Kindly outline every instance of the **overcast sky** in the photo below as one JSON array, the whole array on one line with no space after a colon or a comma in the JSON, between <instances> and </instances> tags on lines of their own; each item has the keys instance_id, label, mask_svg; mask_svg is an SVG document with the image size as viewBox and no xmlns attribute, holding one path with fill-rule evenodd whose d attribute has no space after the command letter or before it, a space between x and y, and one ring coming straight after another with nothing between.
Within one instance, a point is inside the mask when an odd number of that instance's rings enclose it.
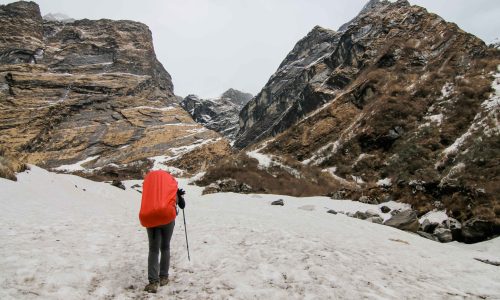
<instances>
[{"instance_id":1,"label":"overcast sky","mask_svg":"<svg viewBox=\"0 0 500 300\"><path fill-rule=\"evenodd\" d=\"M75 19L90 18L128 19L142 22L148 25L153 33L156 55L173 78L175 93L182 96L192 93L205 97L216 97L229 88L234 88L254 94L258 93L296 42L305 35L316 25L331 29L335 29L355 16L368 0L154 0L129 1L111 0L92 0L78 1L56 0L35 0L40 6L42 15L52 12L63 13ZM420 5L450 21L457 23L461 28L476 35L488 43L500 36L500 0L409 0L413 4ZM8 0L0 0L1 4L13 2Z\"/></svg>"}]
</instances>

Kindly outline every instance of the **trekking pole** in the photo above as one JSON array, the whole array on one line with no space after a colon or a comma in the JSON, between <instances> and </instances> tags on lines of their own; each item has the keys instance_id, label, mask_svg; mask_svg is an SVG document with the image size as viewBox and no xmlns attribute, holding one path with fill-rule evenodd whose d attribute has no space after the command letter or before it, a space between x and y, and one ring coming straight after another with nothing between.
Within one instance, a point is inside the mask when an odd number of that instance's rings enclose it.
<instances>
[{"instance_id":1,"label":"trekking pole","mask_svg":"<svg viewBox=\"0 0 500 300\"><path fill-rule=\"evenodd\" d=\"M184 226L185 230L186 243L187 247L188 257L189 262L190 260L190 258L189 247L187 233L186 221L185 216L184 209L182 209L183 213Z\"/></svg>"}]
</instances>

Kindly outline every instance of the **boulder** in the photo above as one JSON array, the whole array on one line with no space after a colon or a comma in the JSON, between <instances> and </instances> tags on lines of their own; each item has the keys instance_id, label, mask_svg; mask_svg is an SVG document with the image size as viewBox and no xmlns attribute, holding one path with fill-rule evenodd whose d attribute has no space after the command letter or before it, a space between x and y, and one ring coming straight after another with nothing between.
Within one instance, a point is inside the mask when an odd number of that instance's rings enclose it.
<instances>
[{"instance_id":1,"label":"boulder","mask_svg":"<svg viewBox=\"0 0 500 300\"><path fill-rule=\"evenodd\" d=\"M331 209L326 212L332 214L336 215L337 213L335 210Z\"/></svg>"},{"instance_id":2,"label":"boulder","mask_svg":"<svg viewBox=\"0 0 500 300\"><path fill-rule=\"evenodd\" d=\"M461 237L462 231L462 225L459 221L451 217L444 221L443 221L442 225L446 228L450 229L453 237L453 240L462 240L462 235Z\"/></svg>"},{"instance_id":3,"label":"boulder","mask_svg":"<svg viewBox=\"0 0 500 300\"><path fill-rule=\"evenodd\" d=\"M242 193L247 194L253 192L253 188L249 185L245 183L241 183L239 187L239 189L238 193Z\"/></svg>"},{"instance_id":4,"label":"boulder","mask_svg":"<svg viewBox=\"0 0 500 300\"><path fill-rule=\"evenodd\" d=\"M113 180L111 184L111 185L119 188L123 190L127 189L126 188L123 183L119 180Z\"/></svg>"},{"instance_id":5,"label":"boulder","mask_svg":"<svg viewBox=\"0 0 500 300\"><path fill-rule=\"evenodd\" d=\"M204 189L202 194L208 194L222 192L230 192L248 194L252 192L254 192L253 191L252 187L245 183L241 183L234 179L223 179L211 184Z\"/></svg>"},{"instance_id":6,"label":"boulder","mask_svg":"<svg viewBox=\"0 0 500 300\"><path fill-rule=\"evenodd\" d=\"M493 234L493 225L491 222L476 218L474 218L467 221L462 224L461 233L461 237L464 243L473 243L480 242L485 240Z\"/></svg>"},{"instance_id":7,"label":"boulder","mask_svg":"<svg viewBox=\"0 0 500 300\"><path fill-rule=\"evenodd\" d=\"M428 219L425 219L420 226L421 231L431 234L433 233L435 229L439 224L434 222L431 223Z\"/></svg>"},{"instance_id":8,"label":"boulder","mask_svg":"<svg viewBox=\"0 0 500 300\"><path fill-rule=\"evenodd\" d=\"M372 209L368 210L365 213L367 217L380 217L380 215L374 210L370 210Z\"/></svg>"},{"instance_id":9,"label":"boulder","mask_svg":"<svg viewBox=\"0 0 500 300\"><path fill-rule=\"evenodd\" d=\"M386 225L397 228L402 230L414 232L417 232L419 228L419 224L416 212L412 210L407 210L400 212L393 216L383 224Z\"/></svg>"},{"instance_id":10,"label":"boulder","mask_svg":"<svg viewBox=\"0 0 500 300\"><path fill-rule=\"evenodd\" d=\"M366 196L362 196L358 198L358 201L363 203L370 204L378 204L378 201L376 199Z\"/></svg>"},{"instance_id":11,"label":"boulder","mask_svg":"<svg viewBox=\"0 0 500 300\"><path fill-rule=\"evenodd\" d=\"M391 213L390 214L393 216L395 216L397 214L401 212L401 210L393 210L389 212Z\"/></svg>"},{"instance_id":12,"label":"boulder","mask_svg":"<svg viewBox=\"0 0 500 300\"><path fill-rule=\"evenodd\" d=\"M279 199L279 200L274 201L270 204L273 205L277 205L284 206L284 201L283 199Z\"/></svg>"},{"instance_id":13,"label":"boulder","mask_svg":"<svg viewBox=\"0 0 500 300\"><path fill-rule=\"evenodd\" d=\"M355 192L355 191L348 189L347 189L344 188L337 191L329 193L328 196L333 199L335 200L340 199L347 199L351 197Z\"/></svg>"},{"instance_id":14,"label":"boulder","mask_svg":"<svg viewBox=\"0 0 500 300\"><path fill-rule=\"evenodd\" d=\"M453 241L453 238L451 230L447 228L440 226L438 226L434 231L434 235L439 241L443 243L447 243Z\"/></svg>"},{"instance_id":15,"label":"boulder","mask_svg":"<svg viewBox=\"0 0 500 300\"><path fill-rule=\"evenodd\" d=\"M439 241L438 238L431 234L423 231L417 231L417 234L425 238L435 241Z\"/></svg>"},{"instance_id":16,"label":"boulder","mask_svg":"<svg viewBox=\"0 0 500 300\"><path fill-rule=\"evenodd\" d=\"M203 192L202 190L202 195L211 194L219 192L219 188L218 188L217 184L213 183L204 188Z\"/></svg>"},{"instance_id":17,"label":"boulder","mask_svg":"<svg viewBox=\"0 0 500 300\"><path fill-rule=\"evenodd\" d=\"M389 213L391 210L389 207L384 205L384 207L383 205L380 209L382 213Z\"/></svg>"},{"instance_id":18,"label":"boulder","mask_svg":"<svg viewBox=\"0 0 500 300\"><path fill-rule=\"evenodd\" d=\"M356 218L363 220L367 219L368 217L366 213L365 212L357 211L357 212L349 216L353 216L351 217Z\"/></svg>"},{"instance_id":19,"label":"boulder","mask_svg":"<svg viewBox=\"0 0 500 300\"><path fill-rule=\"evenodd\" d=\"M366 219L366 221L373 222L371 223L383 224L383 218L379 216L371 216Z\"/></svg>"}]
</instances>

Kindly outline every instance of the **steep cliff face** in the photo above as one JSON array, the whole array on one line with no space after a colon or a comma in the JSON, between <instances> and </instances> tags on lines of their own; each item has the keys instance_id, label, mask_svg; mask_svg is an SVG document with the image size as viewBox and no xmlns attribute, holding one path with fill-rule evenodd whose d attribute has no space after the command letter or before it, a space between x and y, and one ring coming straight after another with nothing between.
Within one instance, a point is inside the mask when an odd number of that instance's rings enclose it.
<instances>
[{"instance_id":1,"label":"steep cliff face","mask_svg":"<svg viewBox=\"0 0 500 300\"><path fill-rule=\"evenodd\" d=\"M201 99L195 95L189 95L181 102L181 106L192 116L195 121L209 129L216 131L230 139L234 139L235 136L239 129L239 120L238 116L242 108L253 96L250 94L238 91L239 90L229 89L218 98L212 99Z\"/></svg>"},{"instance_id":2,"label":"steep cliff face","mask_svg":"<svg viewBox=\"0 0 500 300\"><path fill-rule=\"evenodd\" d=\"M356 198L362 195L371 201L380 202L392 199L409 203L422 213L435 209L446 209L450 215L462 221L478 218L489 221L498 233L500 228L499 173L500 142L498 121L499 103L500 52L472 35L417 6L412 6L407 2L371 1L359 15L336 32L315 29L298 43L260 93L240 113L241 128L235 144L240 147L254 144L259 153L273 158L275 167L293 159L311 168L316 168L331 175L331 179L345 185L354 185L357 191L349 196ZM206 174L220 180L213 174L225 174L215 170ZM266 142L257 142L267 137Z\"/></svg>"},{"instance_id":3,"label":"steep cliff face","mask_svg":"<svg viewBox=\"0 0 500 300\"><path fill-rule=\"evenodd\" d=\"M336 32L317 26L305 37L296 44L294 48L280 65L276 73L272 75L262 91L241 110L239 121L240 129L236 139L235 146L241 148L283 131L299 120L305 115L330 99L329 91L323 94L322 86L329 73L323 61L331 54L338 38ZM313 95L313 91L318 91Z\"/></svg>"},{"instance_id":4,"label":"steep cliff face","mask_svg":"<svg viewBox=\"0 0 500 300\"><path fill-rule=\"evenodd\" d=\"M318 26L314 27L308 35L299 41L283 61L259 94L242 109L240 116L240 129L235 143L236 147L241 148L255 143L284 131L308 114L334 98L337 92L342 91L359 72L363 65L355 65L365 59L364 49L358 41L370 32L374 30L370 24L358 30L353 39L346 40L346 31L351 25L358 26L358 20L369 14L373 15L383 13L385 9L392 4L388 1L372 0L367 3L356 17L342 26L336 31L322 28ZM397 5L409 6L408 1L399 1ZM347 68L343 68L344 62L352 64ZM335 63L334 59L342 60Z\"/></svg>"},{"instance_id":5,"label":"steep cliff face","mask_svg":"<svg viewBox=\"0 0 500 300\"><path fill-rule=\"evenodd\" d=\"M176 103L170 76L155 56L151 34L146 25L132 21L82 20L66 23L42 20L38 6L32 2L18 2L0 6L0 137L0 146L19 157L22 161L46 167L72 171L107 172L113 175L127 174L138 177L142 171L152 164L147 158L161 155L175 157L180 157L173 149L220 138L218 134L199 125ZM114 172L112 166L121 172Z\"/></svg>"},{"instance_id":6,"label":"steep cliff face","mask_svg":"<svg viewBox=\"0 0 500 300\"><path fill-rule=\"evenodd\" d=\"M48 66L52 72L62 73L83 74L116 73L127 73L150 76L155 86L159 89L169 98L173 98L173 85L169 74L157 59L154 50L151 32L147 26L141 23L131 21L91 20L84 19L68 23L49 21L43 21L43 37L44 44L43 57L37 62Z\"/></svg>"}]
</instances>

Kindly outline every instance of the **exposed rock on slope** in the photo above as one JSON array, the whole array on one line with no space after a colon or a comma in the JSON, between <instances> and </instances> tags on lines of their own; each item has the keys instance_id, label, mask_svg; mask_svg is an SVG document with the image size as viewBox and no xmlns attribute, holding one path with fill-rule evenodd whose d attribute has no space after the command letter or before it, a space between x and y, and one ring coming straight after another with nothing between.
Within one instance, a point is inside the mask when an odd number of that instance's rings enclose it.
<instances>
[{"instance_id":1,"label":"exposed rock on slope","mask_svg":"<svg viewBox=\"0 0 500 300\"><path fill-rule=\"evenodd\" d=\"M45 167L71 171L90 169L97 171L115 166L120 172L109 172L113 175L127 174L131 177L139 177L143 169L136 166L149 166L148 157L168 154L171 148L181 147L202 141L219 139L219 135L196 124L188 114L176 103L170 76L155 56L151 34L146 25L132 21L82 20L66 23L42 20L38 6L32 2L17 2L0 6L0 120L0 145L19 156L23 161Z\"/></svg>"},{"instance_id":2,"label":"exposed rock on slope","mask_svg":"<svg viewBox=\"0 0 500 300\"><path fill-rule=\"evenodd\" d=\"M498 49L500 49L500 38L496 38L490 45L490 47Z\"/></svg>"},{"instance_id":3,"label":"exposed rock on slope","mask_svg":"<svg viewBox=\"0 0 500 300\"><path fill-rule=\"evenodd\" d=\"M367 3L356 17L347 23L341 26L337 32L316 26L304 38L299 41L283 61L259 94L242 109L240 116L240 131L237 136L235 146L241 148L275 135L285 130L322 105L330 101L348 85L364 66L367 54L360 40L378 38L368 33L380 30L388 30L396 24L388 24L387 28L376 27L367 23L361 26L358 21L367 15L385 14L387 7L392 4L388 1L372 0ZM357 28L355 34L345 32L351 25ZM399 1L398 5L409 6L408 1ZM378 41L379 46L384 46L383 41Z\"/></svg>"},{"instance_id":4,"label":"exposed rock on slope","mask_svg":"<svg viewBox=\"0 0 500 300\"><path fill-rule=\"evenodd\" d=\"M500 92L500 70L496 69L500 62L500 52L450 23L418 6L411 6L406 2L370 1L371 5L339 32L326 31L316 28L298 43L260 93L241 111L240 118L241 128L235 145L243 147L265 138L277 135L258 147L263 155L286 156L329 173L340 182L356 184L370 200L380 202L391 199L411 203L421 214L435 208L447 209L448 213L462 222L472 218L487 220L489 232L500 233L500 203L498 197L500 190L500 144L498 119Z\"/></svg>"},{"instance_id":5,"label":"exposed rock on slope","mask_svg":"<svg viewBox=\"0 0 500 300\"><path fill-rule=\"evenodd\" d=\"M283 131L299 120L312 110L325 103L331 98L330 91L325 91L322 87L329 74L324 61L333 50L338 38L337 34L333 31L316 26L306 37L299 41L281 64L276 72L269 80L261 92L241 110L239 123L240 129L234 146L241 148Z\"/></svg>"},{"instance_id":6,"label":"exposed rock on slope","mask_svg":"<svg viewBox=\"0 0 500 300\"><path fill-rule=\"evenodd\" d=\"M232 140L239 129L238 123L239 121L238 116L242 108L253 96L250 94L241 92L233 89L230 89L222 94L220 98L210 99L201 99L195 95L189 95L181 102L181 106L192 116L194 120L209 129L216 131L229 138Z\"/></svg>"},{"instance_id":7,"label":"exposed rock on slope","mask_svg":"<svg viewBox=\"0 0 500 300\"><path fill-rule=\"evenodd\" d=\"M220 98L225 99L227 99L236 104L242 107L248 103L253 97L253 95L249 93L241 92L241 91L230 88L222 94Z\"/></svg>"}]
</instances>

